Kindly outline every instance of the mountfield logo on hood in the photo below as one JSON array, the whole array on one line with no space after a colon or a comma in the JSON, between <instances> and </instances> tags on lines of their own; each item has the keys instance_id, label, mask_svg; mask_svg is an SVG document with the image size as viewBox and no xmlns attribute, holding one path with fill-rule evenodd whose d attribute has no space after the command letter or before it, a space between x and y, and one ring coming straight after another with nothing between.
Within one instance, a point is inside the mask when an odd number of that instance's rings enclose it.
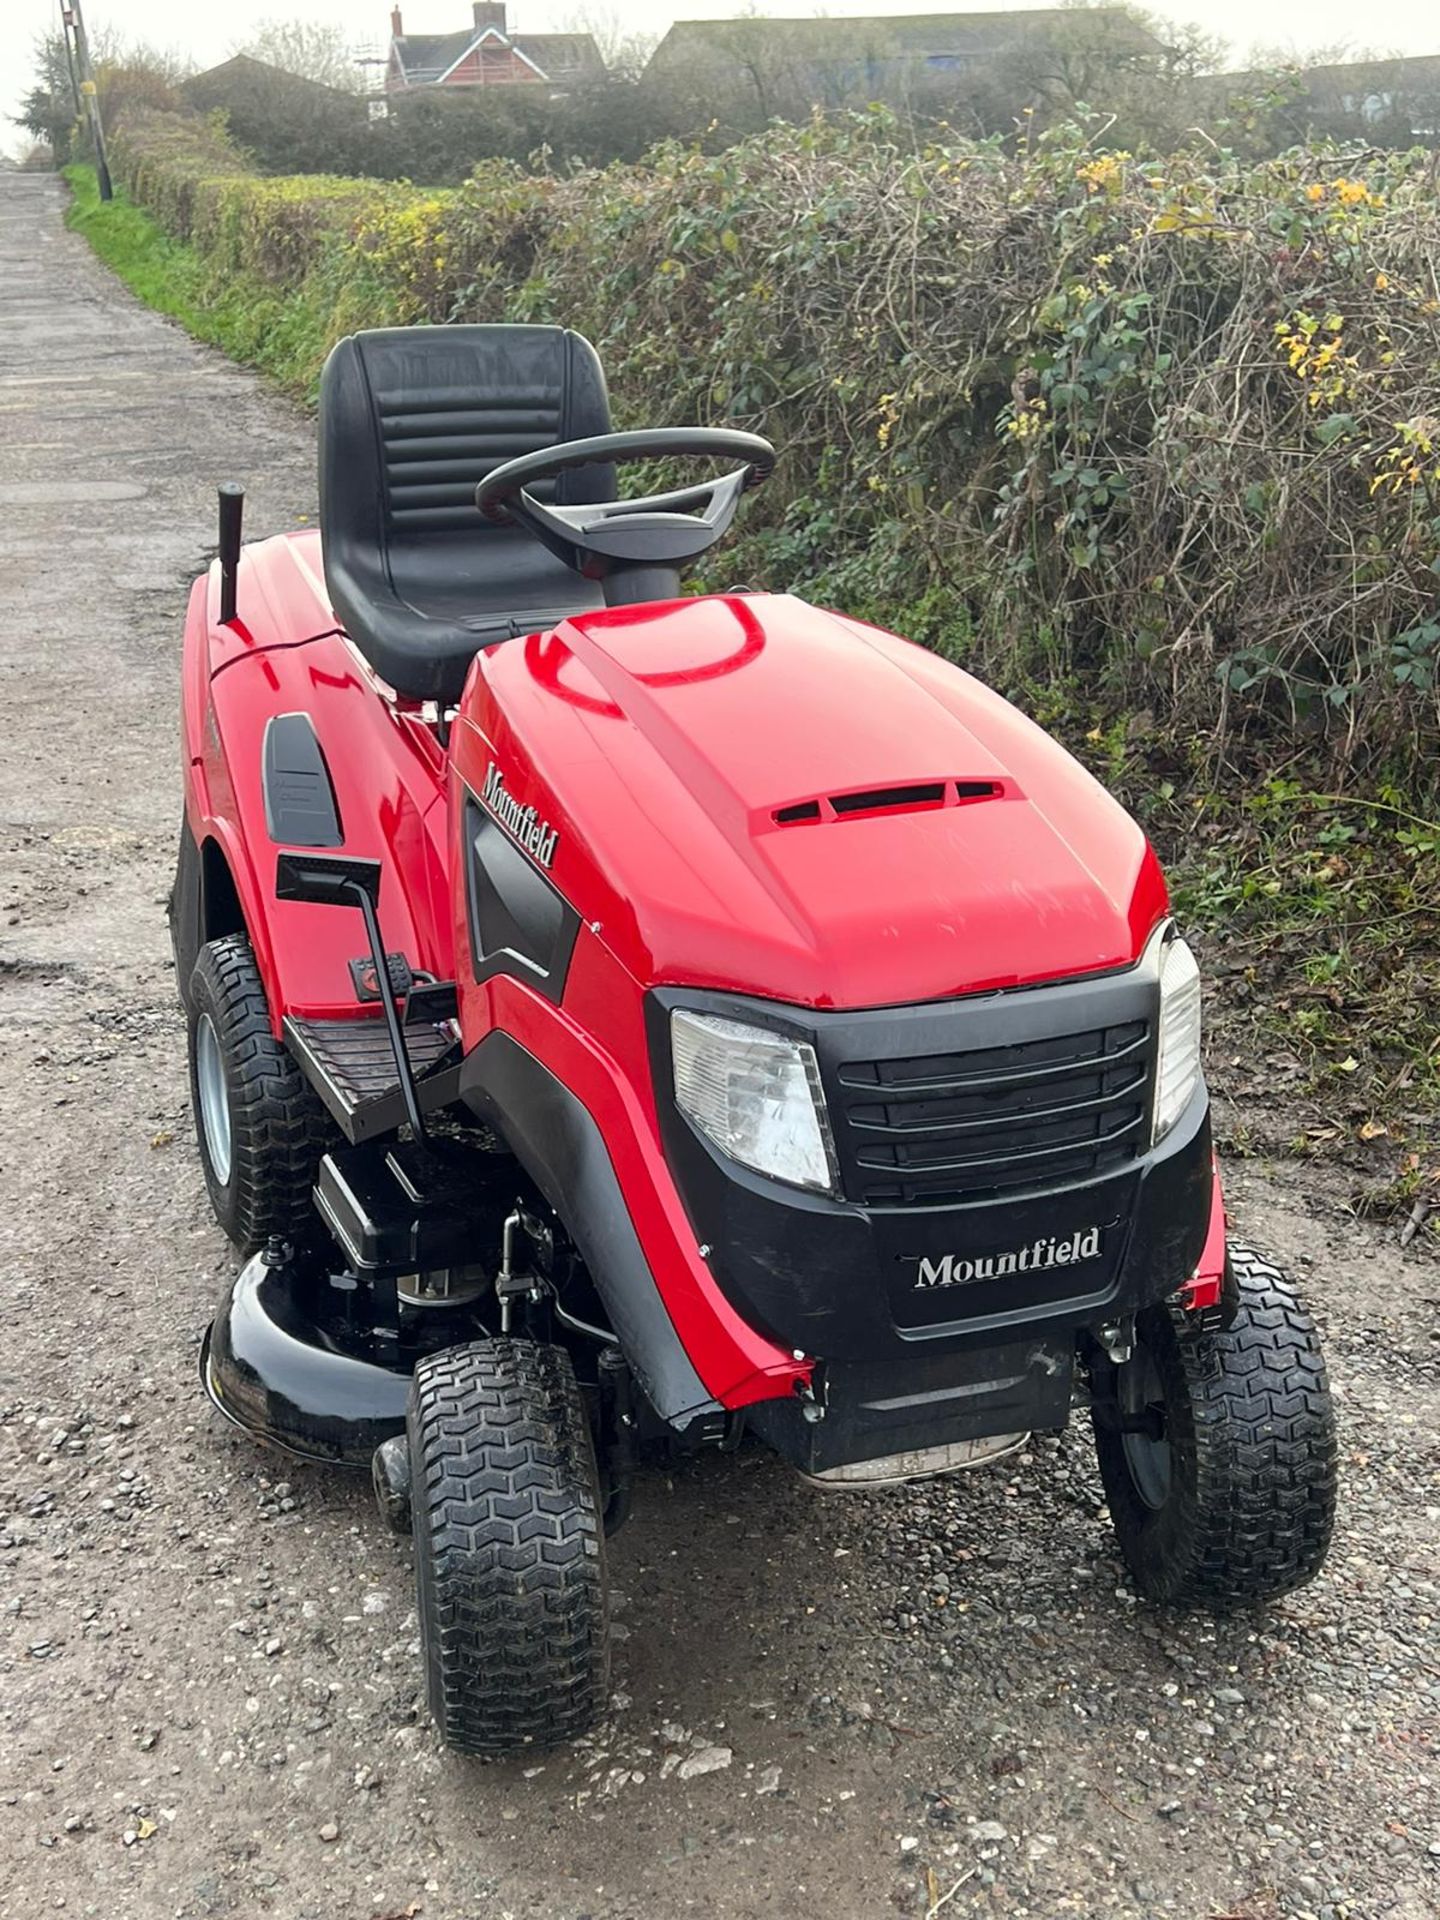
<instances>
[{"instance_id":1,"label":"mountfield logo on hood","mask_svg":"<svg viewBox=\"0 0 1440 1920\"><path fill-rule=\"evenodd\" d=\"M503 772L492 761L488 766L481 796L482 803L492 815L538 864L548 869L552 863L558 839L558 830L550 826L538 815L534 805L523 805L505 788Z\"/></svg>"},{"instance_id":2,"label":"mountfield logo on hood","mask_svg":"<svg viewBox=\"0 0 1440 1920\"><path fill-rule=\"evenodd\" d=\"M1014 1275L1076 1265L1097 1257L1101 1249L1101 1230L1097 1225L1061 1239L1043 1238L1023 1248L994 1255L963 1257L948 1253L937 1259L919 1257L916 1289L957 1286Z\"/></svg>"}]
</instances>

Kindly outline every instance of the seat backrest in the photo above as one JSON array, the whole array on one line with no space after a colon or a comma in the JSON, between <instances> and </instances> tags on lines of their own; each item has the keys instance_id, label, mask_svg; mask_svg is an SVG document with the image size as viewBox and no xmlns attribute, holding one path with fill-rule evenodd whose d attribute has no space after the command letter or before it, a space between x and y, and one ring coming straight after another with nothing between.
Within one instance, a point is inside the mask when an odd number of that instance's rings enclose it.
<instances>
[{"instance_id":1,"label":"seat backrest","mask_svg":"<svg viewBox=\"0 0 1440 1920\"><path fill-rule=\"evenodd\" d=\"M372 330L341 339L328 357L320 382L320 518L324 547L369 547L388 573L390 551L458 532L479 540L496 531L473 504L476 485L494 468L524 453L611 430L603 371L593 347L579 334L555 326L453 325ZM563 505L615 498L614 469L592 467L566 475L547 493Z\"/></svg>"}]
</instances>

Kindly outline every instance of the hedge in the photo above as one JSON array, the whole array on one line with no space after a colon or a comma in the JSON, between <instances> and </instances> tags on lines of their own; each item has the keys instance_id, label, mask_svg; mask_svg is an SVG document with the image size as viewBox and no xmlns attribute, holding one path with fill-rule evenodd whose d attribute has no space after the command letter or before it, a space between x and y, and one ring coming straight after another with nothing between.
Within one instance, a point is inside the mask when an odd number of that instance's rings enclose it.
<instances>
[{"instance_id":1,"label":"hedge","mask_svg":"<svg viewBox=\"0 0 1440 1920\"><path fill-rule=\"evenodd\" d=\"M217 286L244 282L307 315L306 351L290 380L312 387L325 346L355 326L476 320L563 321L596 341L623 424L734 421L770 434L785 457L730 568L883 617L1000 677L1088 674L1113 700L1194 729L1294 729L1347 766L1432 754L1440 738L1436 671L1440 634L1440 226L1431 154L1302 149L1256 165L1218 151L1160 160L1095 150L1080 127L1057 128L1008 152L997 143L906 144L887 115L877 112L768 131L717 156L666 144L638 164L556 176L491 161L452 191L357 179L257 177L214 124L162 114L131 121L115 138L114 166L130 194L210 265Z\"/></svg>"}]
</instances>

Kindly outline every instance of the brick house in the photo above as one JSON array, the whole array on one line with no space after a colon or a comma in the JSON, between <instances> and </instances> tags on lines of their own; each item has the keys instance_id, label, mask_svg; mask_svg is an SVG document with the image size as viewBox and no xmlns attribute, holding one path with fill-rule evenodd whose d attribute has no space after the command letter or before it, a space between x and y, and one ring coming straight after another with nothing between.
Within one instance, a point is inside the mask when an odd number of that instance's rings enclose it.
<instances>
[{"instance_id":1,"label":"brick house","mask_svg":"<svg viewBox=\"0 0 1440 1920\"><path fill-rule=\"evenodd\" d=\"M510 32L505 0L474 0L472 26L446 34L406 34L399 3L391 11L391 37L385 77L386 92L395 93L430 87L467 88L502 85L539 85L560 93L585 82L603 79L605 68L593 38L589 33L535 34Z\"/></svg>"}]
</instances>

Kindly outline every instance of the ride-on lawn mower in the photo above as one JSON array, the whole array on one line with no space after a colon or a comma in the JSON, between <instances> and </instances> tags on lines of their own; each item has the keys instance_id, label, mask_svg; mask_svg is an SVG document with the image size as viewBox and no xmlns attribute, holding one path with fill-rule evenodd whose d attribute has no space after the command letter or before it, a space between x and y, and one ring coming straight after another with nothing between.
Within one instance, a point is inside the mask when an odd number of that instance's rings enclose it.
<instances>
[{"instance_id":1,"label":"ride-on lawn mower","mask_svg":"<svg viewBox=\"0 0 1440 1920\"><path fill-rule=\"evenodd\" d=\"M222 489L220 558L191 596L182 673L186 810L171 917L203 1171L218 1221L247 1259L205 1341L203 1380L218 1409L253 1435L307 1458L372 1466L381 1511L413 1536L429 1704L448 1743L481 1754L579 1735L607 1701L606 1536L627 1514L637 1459L649 1443L724 1450L753 1435L822 1487L866 1488L992 1461L1088 1407L1114 1528L1136 1587L1157 1601L1227 1607L1266 1600L1313 1576L1327 1552L1336 1490L1332 1414L1315 1328L1274 1266L1227 1240L1200 1061L1200 980L1143 833L1061 747L957 667L871 626L767 592L682 595L681 574L719 541L776 456L764 439L716 428L611 433L602 369L586 340L556 327L457 326L358 333L333 349L321 383L319 527L241 549L239 489ZM616 469L676 457L729 463L721 477L622 500Z\"/></svg>"}]
</instances>

